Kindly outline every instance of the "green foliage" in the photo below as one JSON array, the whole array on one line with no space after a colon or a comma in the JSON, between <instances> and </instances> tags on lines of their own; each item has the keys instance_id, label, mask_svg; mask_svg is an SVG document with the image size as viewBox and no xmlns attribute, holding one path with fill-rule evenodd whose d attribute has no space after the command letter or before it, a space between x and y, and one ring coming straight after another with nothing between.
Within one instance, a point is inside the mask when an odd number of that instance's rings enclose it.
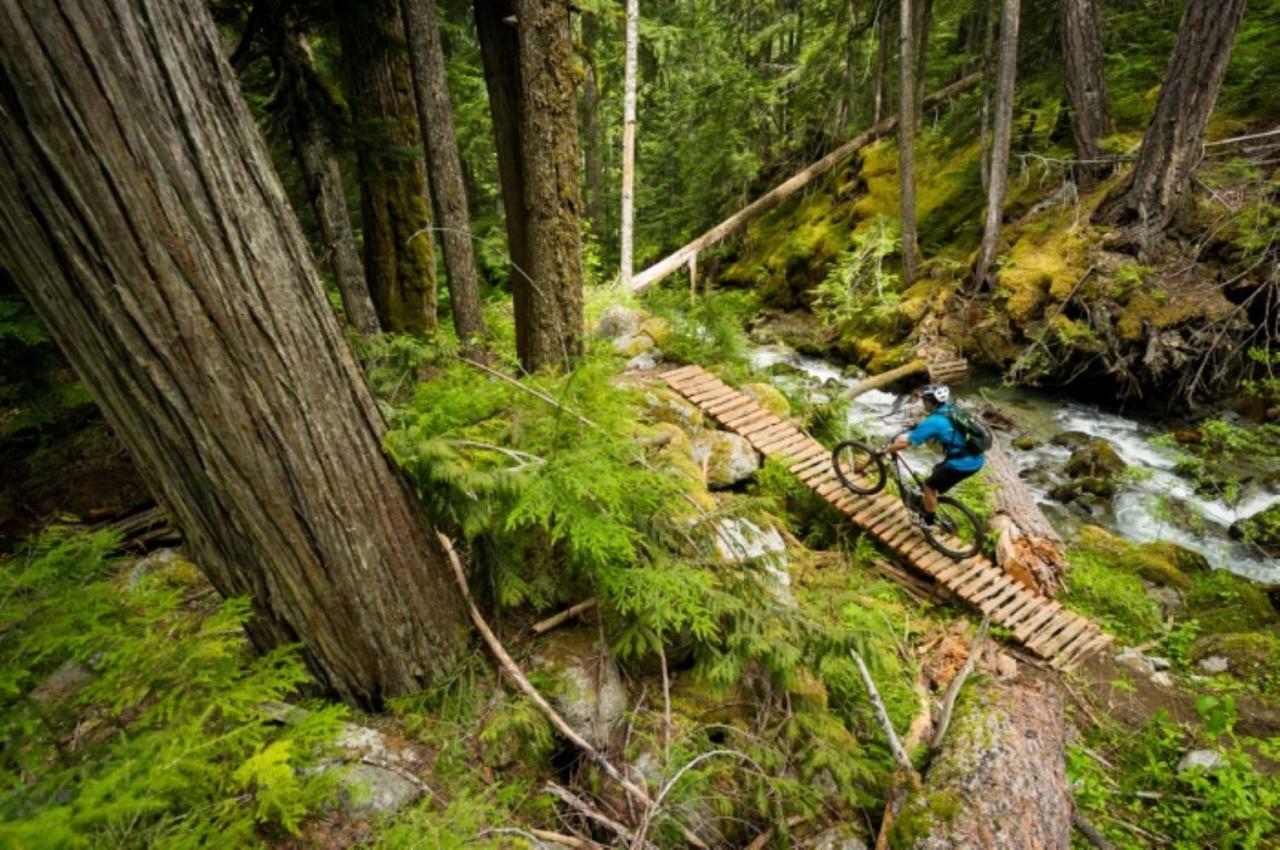
<instances>
[{"instance_id":1,"label":"green foliage","mask_svg":"<svg viewBox=\"0 0 1280 850\"><path fill-rule=\"evenodd\" d=\"M0 441L6 441L48 428L91 408L92 401L85 387L78 381L53 343L44 325L4 273L0 269Z\"/></svg>"},{"instance_id":2,"label":"green foliage","mask_svg":"<svg viewBox=\"0 0 1280 850\"><path fill-rule=\"evenodd\" d=\"M759 302L750 292L723 290L701 294L691 306L687 294L676 288L655 287L647 291L644 298L644 307L671 324L671 332L662 345L663 352L678 363L718 364L726 369L726 379L745 378L750 374L747 365L747 343L743 329L748 319L759 311Z\"/></svg>"},{"instance_id":3,"label":"green foliage","mask_svg":"<svg viewBox=\"0 0 1280 850\"><path fill-rule=\"evenodd\" d=\"M853 247L838 256L824 280L814 291L813 310L828 327L878 328L897 319L900 296L897 292L898 275L886 267L886 259L898 252L900 240L887 216L876 216L869 228L854 239Z\"/></svg>"},{"instance_id":4,"label":"green foliage","mask_svg":"<svg viewBox=\"0 0 1280 850\"><path fill-rule=\"evenodd\" d=\"M1067 588L1063 598L1071 605L1099 620L1106 629L1131 644L1138 644L1159 635L1161 630L1161 618L1159 606L1147 593L1138 575L1122 568L1114 558L1096 550L1074 548L1067 553L1073 569L1067 574Z\"/></svg>"},{"instance_id":5,"label":"green foliage","mask_svg":"<svg viewBox=\"0 0 1280 850\"><path fill-rule=\"evenodd\" d=\"M275 706L309 679L295 649L284 648L254 657L242 629L251 612L246 599L201 603L203 585L191 565L180 562L161 573L123 582L113 574L118 564L108 556L115 542L106 534L73 535L55 529L0 567L0 726L6 745L0 764L4 793L0 809L0 837L21 847L146 847L257 846L270 837L296 831L302 818L332 796L335 772L305 771L323 755L343 716L340 707L318 707L284 726L277 723Z\"/></svg>"},{"instance_id":6,"label":"green foliage","mask_svg":"<svg viewBox=\"0 0 1280 850\"><path fill-rule=\"evenodd\" d=\"M1124 823L1139 823L1147 834L1159 836L1160 845L1187 850L1206 847L1250 849L1271 847L1280 835L1280 778L1256 764L1256 752L1276 754L1280 739L1262 741L1239 736L1234 731L1237 711L1230 697L1203 696L1197 703L1203 729L1196 735L1175 724L1162 712L1137 734L1127 729L1093 730L1088 741L1068 748L1068 771L1077 805L1120 849L1150 847ZM1223 763L1215 769L1176 770L1178 763L1188 750L1199 746L1218 750ZM1103 750L1116 769L1109 773L1093 754Z\"/></svg>"}]
</instances>

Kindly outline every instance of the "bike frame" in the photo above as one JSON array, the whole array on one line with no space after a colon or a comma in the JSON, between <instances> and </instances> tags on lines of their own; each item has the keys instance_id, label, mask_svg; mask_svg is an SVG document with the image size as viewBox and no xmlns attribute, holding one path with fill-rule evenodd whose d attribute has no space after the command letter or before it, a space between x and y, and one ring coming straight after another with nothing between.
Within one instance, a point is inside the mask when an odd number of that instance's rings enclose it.
<instances>
[{"instance_id":1,"label":"bike frame","mask_svg":"<svg viewBox=\"0 0 1280 850\"><path fill-rule=\"evenodd\" d=\"M892 476L897 484L899 498L910 507L915 508L919 506L915 504L923 495L924 483L907 460L900 452L889 453L882 450L882 454L887 454L892 458L893 462L890 468ZM905 469L917 487L914 491L903 486L902 469Z\"/></svg>"}]
</instances>

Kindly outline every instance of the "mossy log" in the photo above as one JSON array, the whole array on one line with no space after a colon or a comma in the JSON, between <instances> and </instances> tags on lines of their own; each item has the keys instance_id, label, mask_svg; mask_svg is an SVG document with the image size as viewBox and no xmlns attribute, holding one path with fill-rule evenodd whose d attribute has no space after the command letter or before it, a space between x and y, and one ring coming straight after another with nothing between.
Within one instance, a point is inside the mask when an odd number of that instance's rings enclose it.
<instances>
[{"instance_id":1,"label":"mossy log","mask_svg":"<svg viewBox=\"0 0 1280 850\"><path fill-rule=\"evenodd\" d=\"M1068 850L1071 845L1072 802L1065 767L1065 732L1061 695L1057 687L1043 680L1019 679L1008 683L985 683L979 698L961 699L950 731L926 774L923 789L910 797L890 829L889 845L897 850L1028 850Z\"/></svg>"},{"instance_id":2,"label":"mossy log","mask_svg":"<svg viewBox=\"0 0 1280 850\"><path fill-rule=\"evenodd\" d=\"M1055 595L1068 564L1065 558L1063 541L1040 509L1035 497L1020 478L1016 469L997 440L987 453L986 476L996 491L996 509L989 521L991 529L996 532L996 562L1006 573L1029 588L1048 596Z\"/></svg>"},{"instance_id":3,"label":"mossy log","mask_svg":"<svg viewBox=\"0 0 1280 850\"><path fill-rule=\"evenodd\" d=\"M928 372L928 365L924 359L915 359L899 367L867 378L854 385L846 392L845 397L849 399L855 398L869 391L890 386L898 381L916 374Z\"/></svg>"}]
</instances>

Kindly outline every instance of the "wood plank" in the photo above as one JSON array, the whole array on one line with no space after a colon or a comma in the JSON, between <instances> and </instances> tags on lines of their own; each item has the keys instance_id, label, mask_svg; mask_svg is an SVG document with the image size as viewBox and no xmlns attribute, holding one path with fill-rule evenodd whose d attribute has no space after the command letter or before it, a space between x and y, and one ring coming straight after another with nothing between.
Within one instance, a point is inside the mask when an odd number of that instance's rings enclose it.
<instances>
[{"instance_id":1,"label":"wood plank","mask_svg":"<svg viewBox=\"0 0 1280 850\"><path fill-rule=\"evenodd\" d=\"M956 560L944 555L950 563L946 566L941 567L935 572L935 577L938 581L950 584L954 579L959 578L962 573L970 568L965 566L965 562Z\"/></svg>"},{"instance_id":2,"label":"wood plank","mask_svg":"<svg viewBox=\"0 0 1280 850\"><path fill-rule=\"evenodd\" d=\"M682 394L688 397L712 386L720 386L725 384L716 376L710 373L706 373L687 380L682 381L678 391Z\"/></svg>"},{"instance_id":3,"label":"wood plank","mask_svg":"<svg viewBox=\"0 0 1280 850\"><path fill-rule=\"evenodd\" d=\"M794 474L800 474L804 469L820 460L830 466L830 452L827 448L814 440L812 448L794 458L794 463L789 470Z\"/></svg>"},{"instance_id":4,"label":"wood plank","mask_svg":"<svg viewBox=\"0 0 1280 850\"><path fill-rule=\"evenodd\" d=\"M696 403L707 413L715 415L753 400L736 389L730 386L726 386L720 398L704 398Z\"/></svg>"},{"instance_id":5,"label":"wood plank","mask_svg":"<svg viewBox=\"0 0 1280 850\"><path fill-rule=\"evenodd\" d=\"M1041 604L1028 618L1015 627L1014 634L1017 640L1025 644L1029 636L1057 615L1058 611L1046 604Z\"/></svg>"},{"instance_id":6,"label":"wood plank","mask_svg":"<svg viewBox=\"0 0 1280 850\"><path fill-rule=\"evenodd\" d=\"M1053 638L1045 648L1045 656L1052 656L1057 654L1075 638L1091 629L1092 623L1087 619L1077 614L1075 616L1076 622L1064 630L1057 636Z\"/></svg>"},{"instance_id":7,"label":"wood plank","mask_svg":"<svg viewBox=\"0 0 1280 850\"><path fill-rule=\"evenodd\" d=\"M780 421L767 428L750 431L742 434L760 446L783 435L793 435L798 431L790 422Z\"/></svg>"},{"instance_id":8,"label":"wood plank","mask_svg":"<svg viewBox=\"0 0 1280 850\"><path fill-rule=\"evenodd\" d=\"M688 400L705 409L719 402L725 401L740 395L736 389L717 380L716 381L687 395Z\"/></svg>"},{"instance_id":9,"label":"wood plank","mask_svg":"<svg viewBox=\"0 0 1280 850\"><path fill-rule=\"evenodd\" d=\"M1063 669L1071 664L1077 654L1087 645L1098 638L1098 632L1093 628L1089 628L1074 637L1058 650L1055 654L1051 664L1058 669Z\"/></svg>"},{"instance_id":10,"label":"wood plank","mask_svg":"<svg viewBox=\"0 0 1280 850\"><path fill-rule=\"evenodd\" d=\"M1036 606L1037 595L1022 587L1020 592L1003 605L992 612L992 618L1008 628L1013 626L1025 616L1028 611Z\"/></svg>"},{"instance_id":11,"label":"wood plank","mask_svg":"<svg viewBox=\"0 0 1280 850\"><path fill-rule=\"evenodd\" d=\"M726 427L742 435L744 430L748 428L756 427L759 423L776 421L776 416L769 412L761 409L754 412L746 414L732 421L725 423Z\"/></svg>"},{"instance_id":12,"label":"wood plank","mask_svg":"<svg viewBox=\"0 0 1280 850\"><path fill-rule=\"evenodd\" d=\"M772 449L774 456L780 458L793 459L815 444L811 437L802 431L801 431L789 441Z\"/></svg>"},{"instance_id":13,"label":"wood plank","mask_svg":"<svg viewBox=\"0 0 1280 850\"><path fill-rule=\"evenodd\" d=\"M718 419L725 420L731 419L735 414L748 409L762 409L754 399L740 394L732 401L719 404L705 410Z\"/></svg>"},{"instance_id":14,"label":"wood plank","mask_svg":"<svg viewBox=\"0 0 1280 850\"><path fill-rule=\"evenodd\" d=\"M956 593L971 603L980 592L988 588L993 582L997 582L1003 578L1003 574L991 567L984 565L981 571L965 583L956 585Z\"/></svg>"},{"instance_id":15,"label":"wood plank","mask_svg":"<svg viewBox=\"0 0 1280 850\"><path fill-rule=\"evenodd\" d=\"M1023 641L1025 645L1043 657L1048 657L1042 650L1044 644L1065 629L1076 622L1076 617L1072 612L1064 610L1057 610L1031 634Z\"/></svg>"},{"instance_id":16,"label":"wood plank","mask_svg":"<svg viewBox=\"0 0 1280 850\"><path fill-rule=\"evenodd\" d=\"M928 545L926 554L914 561L916 567L930 575L938 582L943 566L955 563L953 559Z\"/></svg>"},{"instance_id":17,"label":"wood plank","mask_svg":"<svg viewBox=\"0 0 1280 850\"><path fill-rule=\"evenodd\" d=\"M987 568L984 564L966 560L961 562L957 566L963 569L960 569L946 579L945 583L952 592L956 592L958 588L969 582Z\"/></svg>"},{"instance_id":18,"label":"wood plank","mask_svg":"<svg viewBox=\"0 0 1280 850\"><path fill-rule=\"evenodd\" d=\"M1003 573L998 571L998 578L992 584L976 593L969 601L985 612L987 606L1014 590L1012 581Z\"/></svg>"},{"instance_id":19,"label":"wood plank","mask_svg":"<svg viewBox=\"0 0 1280 850\"><path fill-rule=\"evenodd\" d=\"M799 438L807 438L792 425L788 424L785 430L768 438L761 437L758 449L767 456L775 452L784 445L794 442Z\"/></svg>"},{"instance_id":20,"label":"wood plank","mask_svg":"<svg viewBox=\"0 0 1280 850\"><path fill-rule=\"evenodd\" d=\"M760 436L784 424L776 415L766 412L765 416L741 425L734 428L740 435L749 439Z\"/></svg>"},{"instance_id":21,"label":"wood plank","mask_svg":"<svg viewBox=\"0 0 1280 850\"><path fill-rule=\"evenodd\" d=\"M694 364L680 367L668 370L659 374L658 377L674 387L674 384L687 379L703 371L701 366Z\"/></svg>"},{"instance_id":22,"label":"wood plank","mask_svg":"<svg viewBox=\"0 0 1280 850\"><path fill-rule=\"evenodd\" d=\"M1068 656L1064 658L1062 669L1067 672L1073 671L1077 666L1105 648L1114 640L1113 636L1105 633L1098 633Z\"/></svg>"}]
</instances>

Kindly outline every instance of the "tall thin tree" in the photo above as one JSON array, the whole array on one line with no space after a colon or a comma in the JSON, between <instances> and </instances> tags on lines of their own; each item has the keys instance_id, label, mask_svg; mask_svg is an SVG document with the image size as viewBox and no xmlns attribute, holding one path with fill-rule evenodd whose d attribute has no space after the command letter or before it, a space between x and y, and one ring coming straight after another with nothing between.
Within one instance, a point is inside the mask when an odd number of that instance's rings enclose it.
<instances>
[{"instance_id":1,"label":"tall thin tree","mask_svg":"<svg viewBox=\"0 0 1280 850\"><path fill-rule=\"evenodd\" d=\"M422 144L402 21L396 0L334 0L347 94L353 117L361 195L362 229L366 278L384 331L422 333L436 328L436 289L434 255L431 239L418 236L431 225L425 164L420 152Z\"/></svg>"},{"instance_id":2,"label":"tall thin tree","mask_svg":"<svg viewBox=\"0 0 1280 850\"><path fill-rule=\"evenodd\" d=\"M1103 204L1098 213L1102 219L1121 225L1136 225L1143 242L1148 241L1167 227L1181 202L1203 150L1204 137L1225 73L1237 30L1245 10L1247 0L1188 0L1154 114L1143 139L1136 163L1123 187Z\"/></svg>"},{"instance_id":3,"label":"tall thin tree","mask_svg":"<svg viewBox=\"0 0 1280 850\"><path fill-rule=\"evenodd\" d=\"M261 649L299 642L318 681L352 703L371 705L425 687L462 650L466 620L439 541L417 507L412 491L381 451L382 421L326 297L318 272L224 55L222 42L201 0L64 0L52 15L45 0L8 0L0 6L0 263L11 272L93 394L156 494L182 524L196 560L221 594L253 598L249 634Z\"/></svg>"},{"instance_id":4,"label":"tall thin tree","mask_svg":"<svg viewBox=\"0 0 1280 850\"><path fill-rule=\"evenodd\" d=\"M626 12L624 78L623 154L622 169L622 209L620 242L621 260L621 279L624 289L630 289L633 270L634 188L635 170L636 116L636 71L638 44L638 0L626 0Z\"/></svg>"},{"instance_id":5,"label":"tall thin tree","mask_svg":"<svg viewBox=\"0 0 1280 850\"><path fill-rule=\"evenodd\" d=\"M600 25L597 13L584 11L582 15L582 41L587 65L583 83L582 116L584 144L584 186L586 193L586 214L593 233L599 238L604 233L604 225L602 201L604 178L600 115L601 93L601 79L597 54L600 40Z\"/></svg>"},{"instance_id":6,"label":"tall thin tree","mask_svg":"<svg viewBox=\"0 0 1280 850\"><path fill-rule=\"evenodd\" d=\"M917 250L915 187L914 169L915 165L914 147L916 118L913 52L914 33L912 0L900 0L899 35L899 106L898 121L899 141L900 205L903 281L908 284L915 281Z\"/></svg>"},{"instance_id":7,"label":"tall thin tree","mask_svg":"<svg viewBox=\"0 0 1280 850\"><path fill-rule=\"evenodd\" d=\"M487 331L482 313L470 226L470 212L457 145L445 63L434 0L399 0L413 76L413 86L423 147L427 158L431 192L444 258L454 325L465 349L481 346Z\"/></svg>"},{"instance_id":8,"label":"tall thin tree","mask_svg":"<svg viewBox=\"0 0 1280 850\"><path fill-rule=\"evenodd\" d=\"M974 281L980 285L985 284L998 249L1007 183L1008 164L1011 142L1013 109L1015 90L1020 8L1020 0L1002 0L999 40L999 56L996 79L993 137L990 158L989 179L982 240L974 273Z\"/></svg>"},{"instance_id":9,"label":"tall thin tree","mask_svg":"<svg viewBox=\"0 0 1280 850\"><path fill-rule=\"evenodd\" d=\"M1098 141L1114 132L1105 76L1102 37L1096 0L1058 0L1058 18L1064 64L1064 74L1070 107L1071 122L1077 156L1080 162L1076 167L1078 183L1088 186L1107 174L1106 163L1102 161Z\"/></svg>"}]
</instances>

